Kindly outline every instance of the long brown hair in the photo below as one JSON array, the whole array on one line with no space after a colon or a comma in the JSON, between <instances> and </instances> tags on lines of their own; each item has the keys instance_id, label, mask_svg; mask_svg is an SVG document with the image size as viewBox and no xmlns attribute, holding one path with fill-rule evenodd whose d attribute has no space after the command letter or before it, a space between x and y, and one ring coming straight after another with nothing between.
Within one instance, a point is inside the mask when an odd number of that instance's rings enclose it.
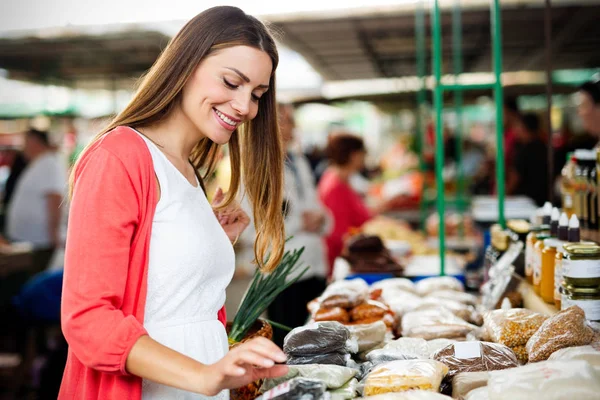
<instances>
[{"instance_id":1,"label":"long brown hair","mask_svg":"<svg viewBox=\"0 0 600 400\"><path fill-rule=\"evenodd\" d=\"M285 242L283 218L281 211L283 178L283 151L278 129L275 87L275 72L279 59L275 41L264 24L236 7L220 6L206 10L190 20L170 42L141 82L136 94L126 108L112 120L110 124L94 138L88 147L108 132L119 126L142 127L155 123L166 117L179 105L183 88L202 60L221 49L241 45L253 47L263 51L270 56L274 70L270 78L269 90L260 98L257 117L235 130L228 144L231 162L231 184L222 208L229 204L236 198L242 179L248 197L252 205L257 235L254 246L256 261L264 271L272 271L281 261ZM220 146L204 137L194 148L190 160L196 169L202 170L204 180L213 173L217 163ZM74 173L70 183L72 193Z\"/></svg>"}]
</instances>

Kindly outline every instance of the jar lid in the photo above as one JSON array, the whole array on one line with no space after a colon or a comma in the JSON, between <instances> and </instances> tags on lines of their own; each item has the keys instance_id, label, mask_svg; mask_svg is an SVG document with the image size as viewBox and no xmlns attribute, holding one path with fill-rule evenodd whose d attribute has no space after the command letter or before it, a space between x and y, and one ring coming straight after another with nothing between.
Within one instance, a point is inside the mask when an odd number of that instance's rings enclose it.
<instances>
[{"instance_id":1,"label":"jar lid","mask_svg":"<svg viewBox=\"0 0 600 400\"><path fill-rule=\"evenodd\" d=\"M529 232L530 230L530 224L528 221L524 220L520 219L522 220L511 220L507 221L507 228L518 234L524 234Z\"/></svg>"},{"instance_id":2,"label":"jar lid","mask_svg":"<svg viewBox=\"0 0 600 400\"><path fill-rule=\"evenodd\" d=\"M576 243L571 243L564 245L564 250L568 253L572 255L581 256L595 256L600 255L600 247L598 244L590 242L580 242Z\"/></svg>"}]
</instances>

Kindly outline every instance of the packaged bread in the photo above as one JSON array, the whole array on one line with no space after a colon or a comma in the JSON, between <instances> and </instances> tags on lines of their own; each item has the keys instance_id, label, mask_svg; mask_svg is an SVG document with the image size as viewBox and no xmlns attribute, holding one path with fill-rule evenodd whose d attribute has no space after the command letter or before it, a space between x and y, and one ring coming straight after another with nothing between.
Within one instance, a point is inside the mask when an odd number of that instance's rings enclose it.
<instances>
[{"instance_id":1,"label":"packaged bread","mask_svg":"<svg viewBox=\"0 0 600 400\"><path fill-rule=\"evenodd\" d=\"M449 290L464 292L464 285L457 279L453 277L447 276L437 277L428 278L421 280L416 283L416 287L417 293L422 296L426 296L436 291Z\"/></svg>"},{"instance_id":2,"label":"packaged bread","mask_svg":"<svg viewBox=\"0 0 600 400\"><path fill-rule=\"evenodd\" d=\"M318 299L321 307L332 308L330 307L352 308L363 303L369 296L369 286L364 280L360 279L337 281L328 286L322 295Z\"/></svg>"},{"instance_id":3,"label":"packaged bread","mask_svg":"<svg viewBox=\"0 0 600 400\"><path fill-rule=\"evenodd\" d=\"M479 300L476 296L472 294L454 290L439 290L430 293L426 298L436 298L440 299L447 300L457 301L468 305L475 306L479 304Z\"/></svg>"},{"instance_id":4,"label":"packaged bread","mask_svg":"<svg viewBox=\"0 0 600 400\"><path fill-rule=\"evenodd\" d=\"M405 314L402 320L402 336L422 338L428 340L441 338L454 339L464 339L468 333L477 328L476 326L471 324L456 316L450 310L443 308L430 309L419 311L415 311Z\"/></svg>"},{"instance_id":5,"label":"packaged bread","mask_svg":"<svg viewBox=\"0 0 600 400\"><path fill-rule=\"evenodd\" d=\"M369 396L387 393L402 392L412 390L423 390L436 392L439 391L440 383L449 369L443 364L434 360L404 360L385 363L373 368L364 381L364 385L363 396Z\"/></svg>"},{"instance_id":6,"label":"packaged bread","mask_svg":"<svg viewBox=\"0 0 600 400\"><path fill-rule=\"evenodd\" d=\"M343 308L339 307L325 308L327 307L320 307L316 312L313 317L314 321L318 322L323 321L336 321L342 323L348 323L350 320L350 316L347 310Z\"/></svg>"},{"instance_id":7,"label":"packaged bread","mask_svg":"<svg viewBox=\"0 0 600 400\"><path fill-rule=\"evenodd\" d=\"M371 290L376 290L381 289L384 293L387 291L399 290L404 291L415 294L417 293L415 285L412 281L406 278L391 278L376 282L371 285Z\"/></svg>"}]
</instances>

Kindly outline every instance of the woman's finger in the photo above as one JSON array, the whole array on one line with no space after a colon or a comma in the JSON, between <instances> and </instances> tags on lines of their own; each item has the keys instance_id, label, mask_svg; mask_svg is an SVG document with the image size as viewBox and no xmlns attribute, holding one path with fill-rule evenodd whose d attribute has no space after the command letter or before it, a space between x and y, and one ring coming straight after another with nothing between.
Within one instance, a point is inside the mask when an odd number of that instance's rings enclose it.
<instances>
[{"instance_id":1,"label":"woman's finger","mask_svg":"<svg viewBox=\"0 0 600 400\"><path fill-rule=\"evenodd\" d=\"M249 341L244 344L253 351L276 362L285 362L287 358L285 354L276 344L269 340L265 338L256 338Z\"/></svg>"},{"instance_id":2,"label":"woman's finger","mask_svg":"<svg viewBox=\"0 0 600 400\"><path fill-rule=\"evenodd\" d=\"M235 355L236 360L235 362L238 366L240 363L244 364L248 364L263 368L270 368L275 365L275 361L270 358L266 357L259 353L251 349L246 350L242 351Z\"/></svg>"}]
</instances>

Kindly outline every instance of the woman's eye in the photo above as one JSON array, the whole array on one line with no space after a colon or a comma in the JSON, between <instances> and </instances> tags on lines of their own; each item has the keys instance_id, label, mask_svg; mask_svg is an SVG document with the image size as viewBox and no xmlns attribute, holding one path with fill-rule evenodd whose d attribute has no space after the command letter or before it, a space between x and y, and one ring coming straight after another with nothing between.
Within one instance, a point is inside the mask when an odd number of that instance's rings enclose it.
<instances>
[{"instance_id":1,"label":"woman's eye","mask_svg":"<svg viewBox=\"0 0 600 400\"><path fill-rule=\"evenodd\" d=\"M258 102L260 100L261 96L258 96L254 94L251 95L253 101L256 102Z\"/></svg>"},{"instance_id":2,"label":"woman's eye","mask_svg":"<svg viewBox=\"0 0 600 400\"><path fill-rule=\"evenodd\" d=\"M237 89L238 87L238 86L231 83L227 80L228 79L223 78L223 81L225 85L226 86L231 89Z\"/></svg>"}]
</instances>

